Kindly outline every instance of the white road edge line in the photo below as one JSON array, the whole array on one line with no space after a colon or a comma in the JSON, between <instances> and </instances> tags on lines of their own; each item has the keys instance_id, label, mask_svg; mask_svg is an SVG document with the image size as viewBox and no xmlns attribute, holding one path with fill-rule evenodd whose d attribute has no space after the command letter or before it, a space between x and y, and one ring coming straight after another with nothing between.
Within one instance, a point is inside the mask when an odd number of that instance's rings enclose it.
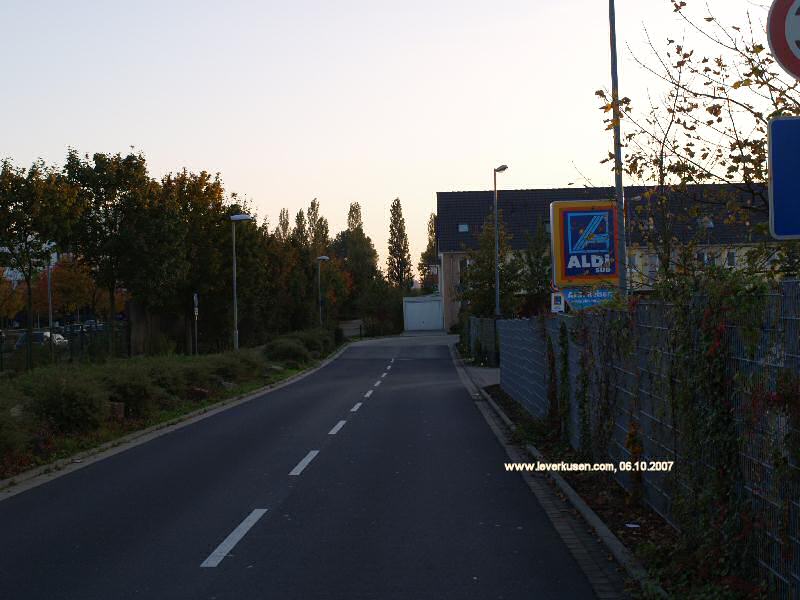
<instances>
[{"instance_id":1,"label":"white road edge line","mask_svg":"<svg viewBox=\"0 0 800 600\"><path fill-rule=\"evenodd\" d=\"M373 391L374 390L370 390L365 393L364 398L368 398L372 395Z\"/></svg>"},{"instance_id":2,"label":"white road edge line","mask_svg":"<svg viewBox=\"0 0 800 600\"><path fill-rule=\"evenodd\" d=\"M374 388L375 386L376 388L380 386L381 382L381 380L379 380L374 384Z\"/></svg>"},{"instance_id":3,"label":"white road edge line","mask_svg":"<svg viewBox=\"0 0 800 600\"><path fill-rule=\"evenodd\" d=\"M319 454L319 450L312 450L305 456L289 474L291 476L299 476L312 460Z\"/></svg>"},{"instance_id":4,"label":"white road edge line","mask_svg":"<svg viewBox=\"0 0 800 600\"><path fill-rule=\"evenodd\" d=\"M336 435L342 428L346 423L346 421L345 420L341 420L329 431L328 435Z\"/></svg>"},{"instance_id":5,"label":"white road edge line","mask_svg":"<svg viewBox=\"0 0 800 600\"><path fill-rule=\"evenodd\" d=\"M208 557L200 566L203 568L210 568L217 567L236 545L257 522L267 511L267 509L254 509L228 536Z\"/></svg>"},{"instance_id":6,"label":"white road edge line","mask_svg":"<svg viewBox=\"0 0 800 600\"><path fill-rule=\"evenodd\" d=\"M354 412L358 411L362 404L363 403L359 402L352 407L350 412Z\"/></svg>"}]
</instances>

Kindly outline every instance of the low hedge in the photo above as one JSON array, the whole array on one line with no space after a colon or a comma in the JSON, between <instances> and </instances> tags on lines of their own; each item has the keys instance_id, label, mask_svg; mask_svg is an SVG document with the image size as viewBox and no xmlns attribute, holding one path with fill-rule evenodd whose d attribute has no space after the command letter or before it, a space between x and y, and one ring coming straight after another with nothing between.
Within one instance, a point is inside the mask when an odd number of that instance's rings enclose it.
<instances>
[{"instance_id":1,"label":"low hedge","mask_svg":"<svg viewBox=\"0 0 800 600\"><path fill-rule=\"evenodd\" d=\"M56 369L49 369L37 374L36 380L26 382L23 388L30 401L24 405L36 419L58 433L82 433L97 429L107 416L108 406L108 392L97 385L93 381L74 376L66 370Z\"/></svg>"},{"instance_id":2,"label":"low hedge","mask_svg":"<svg viewBox=\"0 0 800 600\"><path fill-rule=\"evenodd\" d=\"M295 339L302 343L308 351L315 359L330 353L334 349L335 345L334 332L324 329L314 329L294 332L282 337L291 339Z\"/></svg>"},{"instance_id":3,"label":"low hedge","mask_svg":"<svg viewBox=\"0 0 800 600\"><path fill-rule=\"evenodd\" d=\"M72 364L47 366L0 379L0 479L49 460L60 452L71 452L100 443L142 426L161 421L177 413L192 410L198 401L220 399L233 384L266 384L277 375L268 363L280 363L289 368L298 368L308 364L317 353L328 353L333 347L333 333L321 330L293 334L273 340L263 348L242 350L236 353L195 356L172 355L110 360L103 364ZM124 415L116 411L113 403L124 403ZM314 348L313 357L308 345Z\"/></svg>"},{"instance_id":4,"label":"low hedge","mask_svg":"<svg viewBox=\"0 0 800 600\"><path fill-rule=\"evenodd\" d=\"M300 340L293 337L281 337L273 340L266 344L264 351L265 356L268 360L288 362L297 365L304 365L311 361L312 355L308 348Z\"/></svg>"}]
</instances>

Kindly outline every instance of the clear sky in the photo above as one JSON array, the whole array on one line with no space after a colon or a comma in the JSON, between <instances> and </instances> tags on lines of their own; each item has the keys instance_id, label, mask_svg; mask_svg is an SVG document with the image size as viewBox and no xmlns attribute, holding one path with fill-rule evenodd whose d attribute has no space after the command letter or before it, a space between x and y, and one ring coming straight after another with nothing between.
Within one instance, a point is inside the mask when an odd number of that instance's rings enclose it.
<instances>
[{"instance_id":1,"label":"clear sky","mask_svg":"<svg viewBox=\"0 0 800 600\"><path fill-rule=\"evenodd\" d=\"M138 0L134 2L4 0L0 5L0 52L2 68L0 155L25 165L38 157L61 164L70 145L82 152L126 152L131 145L146 155L153 177L185 168L222 173L227 189L247 196L274 227L281 206L294 213L317 197L334 233L345 226L348 203L360 201L367 231L385 261L389 205L396 196L402 201L415 265L424 246L427 215L434 210L436 191L490 189L493 166L506 162L510 169L499 179L502 188L564 187L571 182L584 185L576 167L595 185L612 185L611 172L599 163L612 145L593 91L610 86L606 0L364 0L216 1ZM627 46L645 55L643 24L658 43L685 31L668 0L617 0L621 91L635 100L655 85L632 61ZM709 0L717 16L742 25L747 9L763 21L766 3L749 0ZM688 0L701 14L705 3Z\"/></svg>"}]
</instances>

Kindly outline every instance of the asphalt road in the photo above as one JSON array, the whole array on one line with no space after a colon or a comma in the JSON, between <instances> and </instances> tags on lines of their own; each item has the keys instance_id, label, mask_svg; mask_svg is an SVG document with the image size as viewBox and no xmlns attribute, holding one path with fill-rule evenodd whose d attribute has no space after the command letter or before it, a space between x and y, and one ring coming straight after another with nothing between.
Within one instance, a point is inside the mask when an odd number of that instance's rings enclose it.
<instances>
[{"instance_id":1,"label":"asphalt road","mask_svg":"<svg viewBox=\"0 0 800 600\"><path fill-rule=\"evenodd\" d=\"M447 345L453 338L438 336L388 339L355 345L326 367L300 381L0 502L0 599L308 599L446 599L578 599L594 597L590 585L519 475L503 471L507 456L457 376Z\"/></svg>"}]
</instances>

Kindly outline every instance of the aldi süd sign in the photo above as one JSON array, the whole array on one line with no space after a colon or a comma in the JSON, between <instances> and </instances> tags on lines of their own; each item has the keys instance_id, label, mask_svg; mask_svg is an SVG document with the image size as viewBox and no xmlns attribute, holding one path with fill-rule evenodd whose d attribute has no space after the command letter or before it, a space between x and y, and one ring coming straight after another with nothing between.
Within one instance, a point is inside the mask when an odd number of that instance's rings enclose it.
<instances>
[{"instance_id":1,"label":"aldi s\u00fcd sign","mask_svg":"<svg viewBox=\"0 0 800 600\"><path fill-rule=\"evenodd\" d=\"M563 201L551 203L550 214L553 266L553 282L556 288L561 289L572 287L614 287L618 285L619 279L617 258L616 203L612 201Z\"/></svg>"}]
</instances>

